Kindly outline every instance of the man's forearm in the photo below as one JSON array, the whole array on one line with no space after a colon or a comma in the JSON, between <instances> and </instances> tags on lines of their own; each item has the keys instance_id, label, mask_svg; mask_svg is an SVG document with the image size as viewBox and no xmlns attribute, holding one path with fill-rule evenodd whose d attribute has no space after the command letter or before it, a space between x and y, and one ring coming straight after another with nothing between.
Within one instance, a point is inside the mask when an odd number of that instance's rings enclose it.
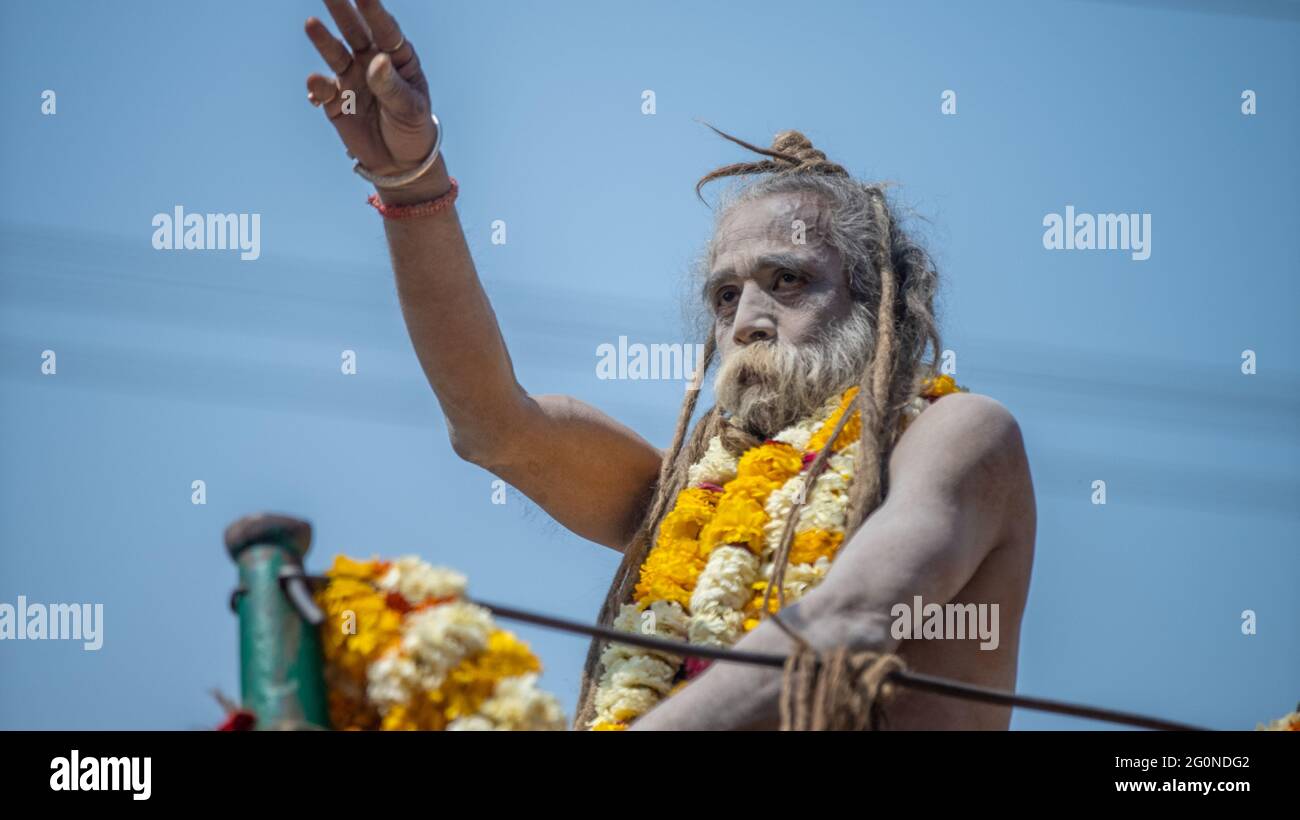
<instances>
[{"instance_id":1,"label":"man's forearm","mask_svg":"<svg viewBox=\"0 0 1300 820\"><path fill-rule=\"evenodd\" d=\"M457 445L471 450L483 444L481 440L503 424L518 389L509 355L494 314L477 274L454 207L435 215L411 219L384 220L404 320L425 375L436 394ZM411 190L380 191L381 198L388 204L407 204L434 199L452 187L442 157L424 180Z\"/></svg>"},{"instance_id":2,"label":"man's forearm","mask_svg":"<svg viewBox=\"0 0 1300 820\"><path fill-rule=\"evenodd\" d=\"M824 581L797 602L780 611L784 619L818 651L844 647L855 651L896 652L900 641L891 634L893 605L919 594L930 600L947 601L962 587L977 562L956 560L964 552L960 509L945 502L909 496L904 488L881 508L844 545ZM719 663L633 724L636 729L711 729L778 728L781 670L731 663ZM736 649L789 655L795 643L775 624L767 620L735 645ZM971 519L964 537L981 528Z\"/></svg>"},{"instance_id":3,"label":"man's forearm","mask_svg":"<svg viewBox=\"0 0 1300 820\"><path fill-rule=\"evenodd\" d=\"M630 728L640 730L722 730L778 728L782 669L716 661L710 668L675 695L633 723ZM889 618L881 613L864 612L831 588L819 588L800 601L781 610L783 619L818 650L846 646L857 650L893 651L898 642L890 637ZM789 656L796 646L779 626L769 620L756 628L733 647L737 650Z\"/></svg>"}]
</instances>

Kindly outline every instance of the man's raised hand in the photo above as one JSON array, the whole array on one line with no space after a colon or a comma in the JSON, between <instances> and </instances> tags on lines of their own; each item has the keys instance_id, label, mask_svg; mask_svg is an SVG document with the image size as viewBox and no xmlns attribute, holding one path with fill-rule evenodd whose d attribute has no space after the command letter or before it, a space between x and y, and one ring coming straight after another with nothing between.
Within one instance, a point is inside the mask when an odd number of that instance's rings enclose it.
<instances>
[{"instance_id":1,"label":"man's raised hand","mask_svg":"<svg viewBox=\"0 0 1300 820\"><path fill-rule=\"evenodd\" d=\"M350 155L375 174L392 176L417 167L433 148L437 133L430 116L429 88L413 46L403 36L394 17L376 0L357 0L355 7L349 0L323 0L346 44L335 37L321 21L313 17L306 21L305 32L336 76L330 77L315 73L307 77L308 99L314 105L322 107L342 139Z\"/></svg>"}]
</instances>

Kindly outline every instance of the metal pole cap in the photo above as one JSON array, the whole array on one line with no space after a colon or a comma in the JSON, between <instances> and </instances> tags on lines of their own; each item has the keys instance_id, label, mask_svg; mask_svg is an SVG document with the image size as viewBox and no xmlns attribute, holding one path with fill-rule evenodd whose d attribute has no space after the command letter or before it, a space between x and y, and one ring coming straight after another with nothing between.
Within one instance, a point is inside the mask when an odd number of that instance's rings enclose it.
<instances>
[{"instance_id":1,"label":"metal pole cap","mask_svg":"<svg viewBox=\"0 0 1300 820\"><path fill-rule=\"evenodd\" d=\"M240 518L227 527L224 534L225 545L232 558L237 560L240 553L251 545L274 544L293 550L300 559L309 549L312 537L312 527L308 521L290 516L272 513L259 513Z\"/></svg>"}]
</instances>

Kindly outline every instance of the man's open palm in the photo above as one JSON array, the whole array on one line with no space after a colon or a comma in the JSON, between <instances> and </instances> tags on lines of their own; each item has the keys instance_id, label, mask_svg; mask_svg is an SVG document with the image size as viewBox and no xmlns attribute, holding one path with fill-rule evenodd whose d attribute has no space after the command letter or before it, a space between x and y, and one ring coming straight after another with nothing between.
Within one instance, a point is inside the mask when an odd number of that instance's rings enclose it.
<instances>
[{"instance_id":1,"label":"man's open palm","mask_svg":"<svg viewBox=\"0 0 1300 820\"><path fill-rule=\"evenodd\" d=\"M396 174L418 166L434 147L436 130L431 119L428 84L412 44L406 41L392 15L376 0L357 0L355 6L347 0L323 0L345 42L338 40L320 20L309 17L304 30L335 76L329 77L315 73L307 77L308 99L315 105L322 106L351 155L370 171L384 175Z\"/></svg>"}]
</instances>

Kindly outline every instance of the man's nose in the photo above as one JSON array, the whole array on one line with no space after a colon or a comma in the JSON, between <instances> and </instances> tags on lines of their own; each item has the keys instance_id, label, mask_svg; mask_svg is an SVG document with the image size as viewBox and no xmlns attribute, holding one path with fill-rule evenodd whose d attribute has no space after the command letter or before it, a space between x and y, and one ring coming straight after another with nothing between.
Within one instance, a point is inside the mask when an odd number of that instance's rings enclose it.
<instances>
[{"instance_id":1,"label":"man's nose","mask_svg":"<svg viewBox=\"0 0 1300 820\"><path fill-rule=\"evenodd\" d=\"M759 341L775 341L777 336L771 298L757 283L750 281L743 286L733 325L735 342L740 345L745 345Z\"/></svg>"}]
</instances>

